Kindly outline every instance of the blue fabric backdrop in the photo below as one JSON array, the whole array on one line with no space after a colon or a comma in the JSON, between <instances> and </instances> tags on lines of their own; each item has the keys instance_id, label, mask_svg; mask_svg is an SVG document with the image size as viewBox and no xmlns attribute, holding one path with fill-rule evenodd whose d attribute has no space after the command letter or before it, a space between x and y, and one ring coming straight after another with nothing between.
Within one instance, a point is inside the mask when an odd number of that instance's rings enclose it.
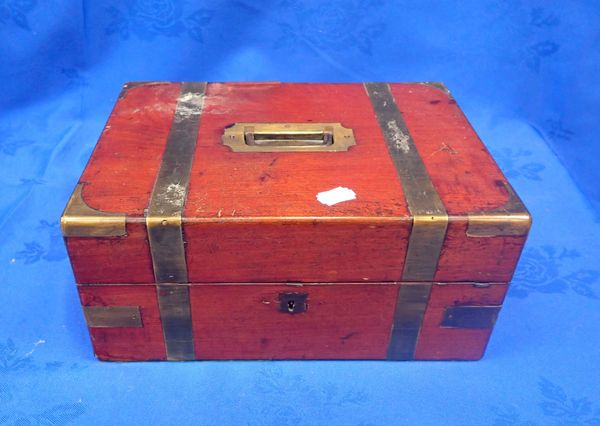
<instances>
[{"instance_id":1,"label":"blue fabric backdrop","mask_svg":"<svg viewBox=\"0 0 600 426\"><path fill-rule=\"evenodd\" d=\"M598 147L600 91L595 73L600 69L600 6L594 1L564 2L501 0L430 1L358 0L316 2L295 0L178 2L174 0L98 1L0 0L0 425L130 424L491 424L495 425L600 424L600 266L599 186ZM134 80L445 81L532 212L536 222L485 358L476 363L301 362L102 363L94 360L57 221L92 149L123 82Z\"/></svg>"}]
</instances>

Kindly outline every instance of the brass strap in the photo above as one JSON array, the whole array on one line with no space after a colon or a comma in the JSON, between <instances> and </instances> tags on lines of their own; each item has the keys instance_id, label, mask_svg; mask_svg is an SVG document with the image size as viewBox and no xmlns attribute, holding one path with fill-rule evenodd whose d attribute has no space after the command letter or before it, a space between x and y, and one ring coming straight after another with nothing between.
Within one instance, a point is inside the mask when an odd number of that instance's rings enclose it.
<instances>
[{"instance_id":1,"label":"brass strap","mask_svg":"<svg viewBox=\"0 0 600 426\"><path fill-rule=\"evenodd\" d=\"M407 202L409 211L413 217L413 225L410 237L401 281L433 281L446 233L448 222L448 214L433 184L400 112L397 106L388 84L382 83L365 83L365 88L370 99L391 157L399 177Z\"/></svg>"},{"instance_id":2,"label":"brass strap","mask_svg":"<svg viewBox=\"0 0 600 426\"><path fill-rule=\"evenodd\" d=\"M409 360L413 359L416 346L423 318L427 305L431 289L431 284L422 284L406 284L400 285L390 340L388 347L388 359L395 360Z\"/></svg>"},{"instance_id":3,"label":"brass strap","mask_svg":"<svg viewBox=\"0 0 600 426\"><path fill-rule=\"evenodd\" d=\"M157 284L157 292L165 345L167 360L176 361L195 360L195 354L193 336L193 331L191 321L191 311L189 293L189 286L180 284Z\"/></svg>"},{"instance_id":4,"label":"brass strap","mask_svg":"<svg viewBox=\"0 0 600 426\"><path fill-rule=\"evenodd\" d=\"M184 83L177 104L171 129L168 137L161 164L151 197L146 216L146 220L156 282L161 283L186 283L188 280L182 231L182 214L187 193L190 174L195 148L206 83Z\"/></svg>"},{"instance_id":5,"label":"brass strap","mask_svg":"<svg viewBox=\"0 0 600 426\"><path fill-rule=\"evenodd\" d=\"M146 216L146 223L156 283L160 284L188 283L188 276L182 228L182 216L188 189L191 168L195 150L200 119L206 87L206 83L183 83L158 174L151 197ZM186 285L176 290L173 285L165 286L157 285L157 292L168 360L184 360L195 359L189 301L189 292Z\"/></svg>"}]
</instances>

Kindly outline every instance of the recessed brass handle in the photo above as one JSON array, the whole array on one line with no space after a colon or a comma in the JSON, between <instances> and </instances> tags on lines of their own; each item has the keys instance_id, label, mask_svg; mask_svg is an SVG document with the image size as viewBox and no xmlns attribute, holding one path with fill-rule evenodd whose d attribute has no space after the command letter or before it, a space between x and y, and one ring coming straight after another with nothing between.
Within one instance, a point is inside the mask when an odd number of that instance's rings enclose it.
<instances>
[{"instance_id":1,"label":"recessed brass handle","mask_svg":"<svg viewBox=\"0 0 600 426\"><path fill-rule=\"evenodd\" d=\"M223 143L236 152L295 152L302 151L306 152L325 151L347 151L349 147L356 143L352 129L344 128L340 123L237 123L225 129L222 139Z\"/></svg>"}]
</instances>

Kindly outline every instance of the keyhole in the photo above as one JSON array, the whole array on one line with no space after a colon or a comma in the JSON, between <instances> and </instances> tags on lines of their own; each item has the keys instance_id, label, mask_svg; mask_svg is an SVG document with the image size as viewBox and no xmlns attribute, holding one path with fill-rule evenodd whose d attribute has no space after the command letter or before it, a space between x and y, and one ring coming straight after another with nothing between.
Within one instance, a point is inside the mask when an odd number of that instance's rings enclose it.
<instances>
[{"instance_id":1,"label":"keyhole","mask_svg":"<svg viewBox=\"0 0 600 426\"><path fill-rule=\"evenodd\" d=\"M293 312L295 308L295 301L291 300L289 301L288 302L288 310L289 312Z\"/></svg>"}]
</instances>

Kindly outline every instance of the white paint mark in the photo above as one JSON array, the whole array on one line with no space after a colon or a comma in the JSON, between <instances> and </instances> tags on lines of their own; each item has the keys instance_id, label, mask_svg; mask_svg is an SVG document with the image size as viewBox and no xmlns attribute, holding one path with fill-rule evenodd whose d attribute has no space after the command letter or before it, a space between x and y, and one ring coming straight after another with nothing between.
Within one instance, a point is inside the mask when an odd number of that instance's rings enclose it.
<instances>
[{"instance_id":1,"label":"white paint mark","mask_svg":"<svg viewBox=\"0 0 600 426\"><path fill-rule=\"evenodd\" d=\"M348 188L342 187L336 187L336 188L326 191L318 193L316 197L319 202L328 206L332 206L338 203L342 202L356 199L356 193L352 190Z\"/></svg>"},{"instance_id":2,"label":"white paint mark","mask_svg":"<svg viewBox=\"0 0 600 426\"><path fill-rule=\"evenodd\" d=\"M392 120L387 122L387 126L388 130L390 130L393 141L395 146L404 153L408 153L410 150L409 140L409 136L402 131L394 120Z\"/></svg>"}]
</instances>

